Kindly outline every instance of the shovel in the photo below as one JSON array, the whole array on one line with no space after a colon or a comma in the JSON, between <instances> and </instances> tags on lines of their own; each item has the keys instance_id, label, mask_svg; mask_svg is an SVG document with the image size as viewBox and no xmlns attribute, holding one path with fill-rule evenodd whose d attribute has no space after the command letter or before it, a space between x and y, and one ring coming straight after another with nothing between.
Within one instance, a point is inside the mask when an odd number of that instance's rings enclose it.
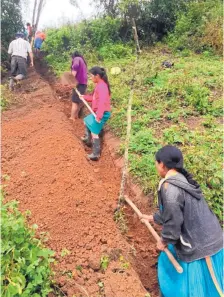
<instances>
[{"instance_id":1,"label":"shovel","mask_svg":"<svg viewBox=\"0 0 224 297\"><path fill-rule=\"evenodd\" d=\"M164 251L166 254L168 258L173 265L176 270L178 273L182 273L183 272L183 268L182 268L174 257L172 253L166 248L165 247ZM156 240L156 241L160 240L160 237L151 225L147 220L142 220L143 224L144 223L151 233ZM140 219L142 215L142 214L138 208L135 205L129 198L125 196L124 198L127 203L128 203L138 216Z\"/></svg>"},{"instance_id":2,"label":"shovel","mask_svg":"<svg viewBox=\"0 0 224 297\"><path fill-rule=\"evenodd\" d=\"M78 90L76 87L75 90L78 95L80 99L85 105L88 109L94 116L96 119L96 115L92 109L87 102L82 96L82 95Z\"/></svg>"}]
</instances>

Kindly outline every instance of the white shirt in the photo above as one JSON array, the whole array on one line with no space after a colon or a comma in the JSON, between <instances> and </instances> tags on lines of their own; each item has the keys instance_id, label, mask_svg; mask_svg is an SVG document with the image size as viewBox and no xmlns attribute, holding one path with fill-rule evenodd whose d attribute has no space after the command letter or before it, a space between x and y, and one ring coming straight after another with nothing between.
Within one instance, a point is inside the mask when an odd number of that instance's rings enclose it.
<instances>
[{"instance_id":1,"label":"white shirt","mask_svg":"<svg viewBox=\"0 0 224 297\"><path fill-rule=\"evenodd\" d=\"M27 55L28 51L30 53L32 52L31 47L29 42L21 38L17 38L17 39L11 42L9 46L8 53L12 55L13 56L19 56L24 58L27 59Z\"/></svg>"}]
</instances>

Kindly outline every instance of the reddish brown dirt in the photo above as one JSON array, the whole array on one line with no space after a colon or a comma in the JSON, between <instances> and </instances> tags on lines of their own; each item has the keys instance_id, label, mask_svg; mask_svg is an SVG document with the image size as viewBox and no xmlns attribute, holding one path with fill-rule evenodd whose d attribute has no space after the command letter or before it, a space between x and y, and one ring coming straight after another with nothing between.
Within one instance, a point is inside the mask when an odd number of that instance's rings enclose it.
<instances>
[{"instance_id":1,"label":"reddish brown dirt","mask_svg":"<svg viewBox=\"0 0 224 297\"><path fill-rule=\"evenodd\" d=\"M102 296L111 297L144 297L148 289L152 297L158 296L155 265L156 261L156 255L153 240L146 229L133 215L131 210L127 211L129 231L126 237L122 236L113 218L113 214L117 201L120 184L120 169L115 165L115 161L108 147L104 144L102 156L98 163L87 162L85 149L79 139L84 129L82 119L72 123L68 120L70 105L68 100L64 102L57 99L54 92L46 81L31 69L28 79L22 83L21 88L15 91L15 95L19 100L20 104L3 113L2 120L2 172L10 176L7 189L7 199L18 199L22 211L30 209L32 214L30 224L36 223L39 227L38 232L49 232L49 240L47 245L55 251L58 262L56 268L56 279L63 292L69 297L74 295L96 297ZM110 259L110 263L104 274L100 267L100 258L106 254ZM138 200L137 204L143 212L150 212L146 201ZM64 248L71 252L62 258L61 253ZM130 189L130 194L136 200L136 196ZM103 288L99 287L98 282L104 283ZM76 267L82 267L81 273Z\"/></svg>"}]
</instances>

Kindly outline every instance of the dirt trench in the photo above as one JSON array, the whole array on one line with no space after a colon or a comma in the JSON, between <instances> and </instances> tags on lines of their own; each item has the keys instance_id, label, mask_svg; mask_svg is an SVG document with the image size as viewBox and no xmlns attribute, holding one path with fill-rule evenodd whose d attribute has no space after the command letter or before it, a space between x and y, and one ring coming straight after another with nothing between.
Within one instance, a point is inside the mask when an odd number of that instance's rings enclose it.
<instances>
[{"instance_id":1,"label":"dirt trench","mask_svg":"<svg viewBox=\"0 0 224 297\"><path fill-rule=\"evenodd\" d=\"M11 108L2 114L2 173L11 176L7 184L7 199L18 199L22 211L29 209L32 214L30 222L38 225L38 232L48 232L49 238L47 245L55 251L58 264L54 267L58 285L65 296L114 297L143 297L149 292L151 297L158 297L158 291L156 268L157 255L154 240L130 209L126 209L128 232L123 236L113 218L119 191L121 177L120 160L113 151L113 139L107 135L103 147L102 158L97 162L89 162L86 158L86 148L82 145L80 138L84 129L82 120L71 123L68 118L70 107L70 93L58 87L54 78L50 75L46 66L42 61L37 61L35 65L36 69L30 69L28 78L14 91L16 104L12 104ZM130 186L127 193L144 213L150 212L147 199ZM100 266L104 255L109 259L109 265L104 272ZM61 253L66 248L69 252L63 257Z\"/></svg>"}]
</instances>

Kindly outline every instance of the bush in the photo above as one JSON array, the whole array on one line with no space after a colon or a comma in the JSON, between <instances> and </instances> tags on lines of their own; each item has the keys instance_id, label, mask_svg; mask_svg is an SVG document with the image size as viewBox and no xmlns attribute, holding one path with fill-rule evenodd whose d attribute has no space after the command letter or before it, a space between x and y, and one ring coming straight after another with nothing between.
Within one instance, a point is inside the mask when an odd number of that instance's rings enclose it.
<instances>
[{"instance_id":1,"label":"bush","mask_svg":"<svg viewBox=\"0 0 224 297\"><path fill-rule=\"evenodd\" d=\"M0 85L1 98L1 102L0 103L1 109L2 111L6 109L7 109L7 108L11 102L12 100L12 94L9 90L6 85Z\"/></svg>"},{"instance_id":2,"label":"bush","mask_svg":"<svg viewBox=\"0 0 224 297\"><path fill-rule=\"evenodd\" d=\"M209 101L209 97L210 93L209 89L205 87L201 87L200 85L194 84L196 85L191 85L186 87L185 89L186 93L185 98L185 103L186 101L187 105L191 105L201 114L206 114L209 110L211 106L211 105Z\"/></svg>"},{"instance_id":3,"label":"bush","mask_svg":"<svg viewBox=\"0 0 224 297\"><path fill-rule=\"evenodd\" d=\"M120 58L131 57L132 53L132 49L129 47L122 44L113 44L109 43L99 49L99 56L105 60L120 59Z\"/></svg>"},{"instance_id":4,"label":"bush","mask_svg":"<svg viewBox=\"0 0 224 297\"><path fill-rule=\"evenodd\" d=\"M120 44L122 40L120 32L121 27L121 23L120 19L113 19L109 17L104 18L88 21L84 21L74 26L69 25L56 29L51 29L47 30L47 38L43 46L43 50L47 53L46 59L49 65L53 67L54 71L59 75L70 68L71 54L76 50L80 51L88 62L88 64L98 61L100 51L102 57L106 58L109 54L110 58L117 56L127 56L131 49ZM113 43L119 43L114 48Z\"/></svg>"},{"instance_id":5,"label":"bush","mask_svg":"<svg viewBox=\"0 0 224 297\"><path fill-rule=\"evenodd\" d=\"M15 37L16 32L19 31L23 31L24 27L22 22L22 18L21 1L19 0L2 0L1 3L1 52L2 52L1 56L1 60L2 62L7 61L8 57L7 51L8 49L9 44Z\"/></svg>"},{"instance_id":6,"label":"bush","mask_svg":"<svg viewBox=\"0 0 224 297\"><path fill-rule=\"evenodd\" d=\"M44 247L39 239L35 238L35 230L37 226L33 224L32 228L28 227L26 220L28 213L24 217L18 209L18 202L12 201L7 203L3 203L1 207L2 220L1 223L1 234L2 238L1 253L1 288L2 297L16 297L20 296L25 297L46 297L51 290L50 285L51 283L50 278L52 273L50 265L54 260L52 257L54 252Z\"/></svg>"},{"instance_id":7,"label":"bush","mask_svg":"<svg viewBox=\"0 0 224 297\"><path fill-rule=\"evenodd\" d=\"M209 1L190 2L187 9L186 13L180 13L177 20L174 32L169 35L168 40L170 46L178 50L189 49L193 50L198 53L207 50L212 49L221 55L222 51L222 2L219 0L207 0Z\"/></svg>"}]
</instances>

